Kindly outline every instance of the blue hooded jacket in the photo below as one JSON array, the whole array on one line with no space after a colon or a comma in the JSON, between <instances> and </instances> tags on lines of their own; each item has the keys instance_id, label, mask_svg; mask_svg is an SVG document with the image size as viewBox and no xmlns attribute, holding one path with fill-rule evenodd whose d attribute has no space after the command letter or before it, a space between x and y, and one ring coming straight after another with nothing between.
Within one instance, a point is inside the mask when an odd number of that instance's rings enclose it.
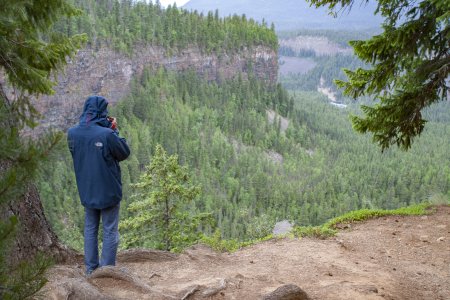
<instances>
[{"instance_id":1,"label":"blue hooded jacket","mask_svg":"<svg viewBox=\"0 0 450 300\"><path fill-rule=\"evenodd\" d=\"M122 192L121 173L119 162L126 159L130 155L130 150L125 139L119 137L118 132L111 129L111 123L107 118L107 107L108 103L105 98L98 96L91 96L86 100L80 120L78 125L69 129L68 134L68 143L70 151L72 155L77 184L80 198L83 206L94 209L104 209L118 204L122 198Z\"/></svg>"}]
</instances>

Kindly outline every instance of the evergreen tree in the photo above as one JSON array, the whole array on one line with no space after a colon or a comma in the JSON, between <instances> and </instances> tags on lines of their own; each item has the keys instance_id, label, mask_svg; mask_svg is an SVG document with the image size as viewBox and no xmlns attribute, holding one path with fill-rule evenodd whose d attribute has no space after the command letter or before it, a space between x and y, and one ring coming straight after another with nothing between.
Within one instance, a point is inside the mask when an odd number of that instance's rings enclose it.
<instances>
[{"instance_id":1,"label":"evergreen tree","mask_svg":"<svg viewBox=\"0 0 450 300\"><path fill-rule=\"evenodd\" d=\"M383 32L365 41L354 41L350 42L359 58L372 65L372 69L359 68L355 71L345 70L349 80L348 82L337 80L337 85L344 88L344 93L355 98L365 95L373 96L380 102L373 106L362 106L365 117L352 116L352 120L356 130L363 133L369 132L373 133L373 139L380 145L383 150L394 144L404 149L410 148L413 138L422 132L426 121L423 117L424 109L437 102L447 99L450 87L448 79L450 71L450 2L439 0L426 0L418 2L407 0L394 1L386 0L378 0L378 6L377 10L385 19L383 26ZM345 8L351 7L355 0L310 0L316 6L327 6L332 10L338 7Z\"/></svg>"},{"instance_id":2,"label":"evergreen tree","mask_svg":"<svg viewBox=\"0 0 450 300\"><path fill-rule=\"evenodd\" d=\"M180 250L200 238L197 234L200 216L194 218L189 215L188 205L200 194L200 186L191 185L187 168L179 166L177 155L168 155L161 145L157 145L151 162L147 169L141 176L139 182L133 185L138 191L134 196L137 200L131 203L127 210L133 212L132 216L121 223L121 228L131 230L127 244L142 245L148 238L156 248L171 251Z\"/></svg>"},{"instance_id":3,"label":"evergreen tree","mask_svg":"<svg viewBox=\"0 0 450 300\"><path fill-rule=\"evenodd\" d=\"M35 293L45 282L43 274L49 262L40 255L34 257L36 246L41 245L43 250L49 249L45 246L44 236L54 244L54 249L58 248L56 237L50 230L44 216L37 192L30 184L35 175L38 164L59 139L58 135L40 139L40 142L23 139L19 134L25 126L34 127L37 113L30 101L31 96L51 93L53 84L50 78L51 72L65 64L67 56L72 55L86 37L82 36L66 37L61 34L50 34L49 29L56 20L64 15L73 16L79 12L63 0L37 1L21 1L5 0L0 3L0 70L6 74L8 85L0 84L0 212L2 219L0 227L0 299L23 299ZM32 259L33 263L17 262L24 258ZM20 208L20 204L27 200L27 209ZM16 245L21 245L20 249L14 249ZM28 233L22 235L18 230ZM6 219L12 212L13 216ZM34 247L31 243L37 243Z\"/></svg>"}]
</instances>

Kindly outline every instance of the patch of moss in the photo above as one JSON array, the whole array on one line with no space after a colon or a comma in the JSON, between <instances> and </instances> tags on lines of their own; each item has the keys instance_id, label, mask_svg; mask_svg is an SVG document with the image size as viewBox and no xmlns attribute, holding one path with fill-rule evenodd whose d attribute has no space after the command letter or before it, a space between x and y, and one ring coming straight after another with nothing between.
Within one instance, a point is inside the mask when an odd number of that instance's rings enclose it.
<instances>
[{"instance_id":1,"label":"patch of moss","mask_svg":"<svg viewBox=\"0 0 450 300\"><path fill-rule=\"evenodd\" d=\"M417 204L392 210L370 209L364 209L350 212L330 220L326 223L320 226L298 226L294 227L294 234L298 237L306 237L327 238L333 236L338 232L336 228L338 224L346 224L363 221L369 219L393 215L403 216L408 215L423 215L429 213L430 211L431 204L427 203L420 203L422 204Z\"/></svg>"},{"instance_id":2,"label":"patch of moss","mask_svg":"<svg viewBox=\"0 0 450 300\"><path fill-rule=\"evenodd\" d=\"M414 215L423 215L432 212L430 203L422 203L392 210L370 209L364 209L350 212L330 220L326 223L320 226L295 226L292 233L294 237L312 237L324 239L337 235L337 225L347 224L385 216L395 215L399 216ZM283 238L286 236L279 236L275 237L271 235L258 239L246 241L239 241L234 239L228 240L222 239L221 232L217 230L212 236L203 236L201 242L207 245L216 251L225 252L234 252L242 248L275 238Z\"/></svg>"},{"instance_id":3,"label":"patch of moss","mask_svg":"<svg viewBox=\"0 0 450 300\"><path fill-rule=\"evenodd\" d=\"M337 231L324 225L320 226L295 226L293 230L295 236L298 237L313 237L323 239L333 236L337 233Z\"/></svg>"},{"instance_id":4,"label":"patch of moss","mask_svg":"<svg viewBox=\"0 0 450 300\"><path fill-rule=\"evenodd\" d=\"M257 239L246 241L240 241L233 239L227 240L221 238L221 233L218 229L212 236L202 236L201 242L207 245L213 249L217 251L224 252L234 252L244 247L250 246L274 238L272 234L265 237Z\"/></svg>"}]
</instances>

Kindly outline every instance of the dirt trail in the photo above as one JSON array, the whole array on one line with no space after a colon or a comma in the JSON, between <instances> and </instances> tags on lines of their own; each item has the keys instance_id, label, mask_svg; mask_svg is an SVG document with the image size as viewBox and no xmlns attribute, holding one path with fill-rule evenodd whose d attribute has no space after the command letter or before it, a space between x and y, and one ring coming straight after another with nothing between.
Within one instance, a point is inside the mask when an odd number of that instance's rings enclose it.
<instances>
[{"instance_id":1,"label":"dirt trail","mask_svg":"<svg viewBox=\"0 0 450 300\"><path fill-rule=\"evenodd\" d=\"M83 275L82 266L56 266L50 271L49 282L42 291L47 299L181 299L246 299L257 299L285 284L294 284L300 287L313 299L450 299L450 206L440 206L435 213L427 216L388 217L371 220L358 224L353 224L330 240L302 239L275 239L246 248L231 254L215 252L204 246L199 245L191 248L179 255L172 255L162 252L141 253L139 259L136 254L124 254L118 264L119 276L109 276L86 279Z\"/></svg>"}]
</instances>

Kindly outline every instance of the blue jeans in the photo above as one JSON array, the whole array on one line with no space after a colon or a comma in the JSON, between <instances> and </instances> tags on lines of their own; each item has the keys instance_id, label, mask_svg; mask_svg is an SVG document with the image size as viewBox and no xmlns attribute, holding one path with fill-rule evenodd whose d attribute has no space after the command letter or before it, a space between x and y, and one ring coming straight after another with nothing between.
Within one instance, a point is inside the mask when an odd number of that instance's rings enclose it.
<instances>
[{"instance_id":1,"label":"blue jeans","mask_svg":"<svg viewBox=\"0 0 450 300\"><path fill-rule=\"evenodd\" d=\"M89 274L99 267L109 265L115 265L116 259L116 255L119 242L119 236L118 229L119 217L120 203L115 206L103 209L95 209L85 208L84 246L86 273ZM103 244L100 262L98 255L98 232L100 220L102 220L103 230Z\"/></svg>"}]
</instances>

